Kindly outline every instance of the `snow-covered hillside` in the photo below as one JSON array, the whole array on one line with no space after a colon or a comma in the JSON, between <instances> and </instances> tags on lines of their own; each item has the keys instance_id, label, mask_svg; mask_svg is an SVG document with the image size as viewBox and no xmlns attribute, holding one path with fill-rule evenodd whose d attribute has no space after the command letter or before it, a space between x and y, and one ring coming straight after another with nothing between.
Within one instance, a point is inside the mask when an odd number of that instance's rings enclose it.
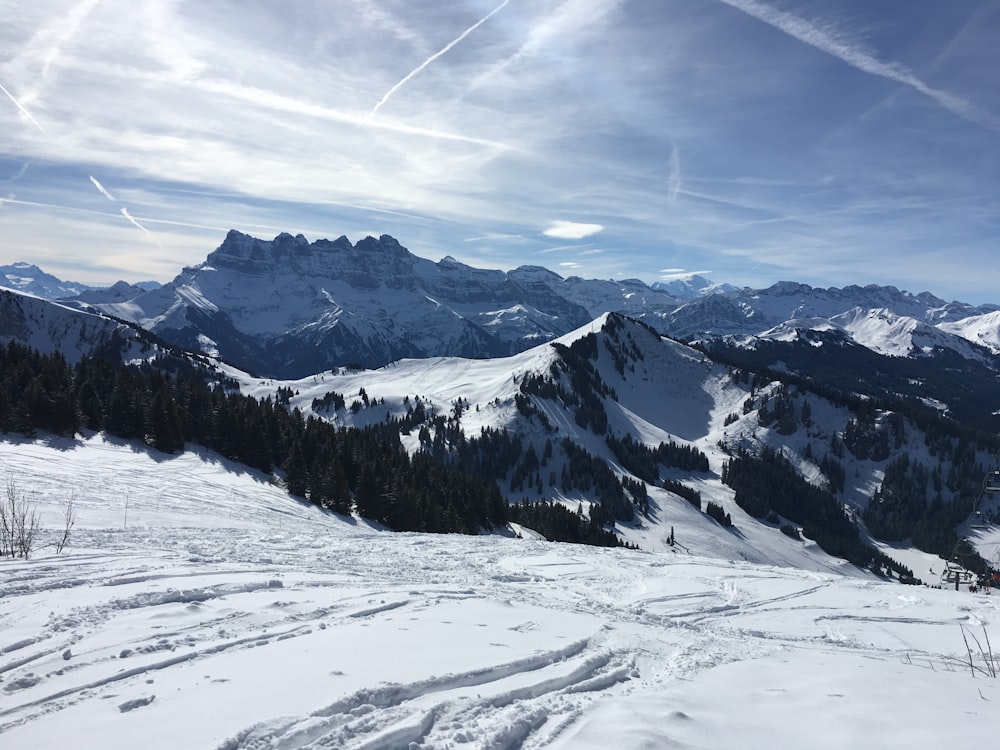
<instances>
[{"instance_id":1,"label":"snow-covered hillside","mask_svg":"<svg viewBox=\"0 0 1000 750\"><path fill-rule=\"evenodd\" d=\"M504 538L393 534L295 502L261 476L197 451L169 457L94 436L84 439L0 442L0 468L38 503L47 532L31 560L0 560L0 746L14 750L113 749L430 748L662 748L935 748L946 744L979 747L1000 732L1000 682L970 672L963 635L997 639L999 598L689 555L680 550L635 552ZM78 517L68 550L57 556L51 547L71 497ZM974 667L986 667L974 645Z\"/></svg>"},{"instance_id":2,"label":"snow-covered hillside","mask_svg":"<svg viewBox=\"0 0 1000 750\"><path fill-rule=\"evenodd\" d=\"M76 362L84 355L91 354L97 349L106 344L116 335L122 339L135 339L136 332L124 324L101 315L88 312L27 294L0 289L0 343L14 341L45 354L58 352L70 362Z\"/></svg>"},{"instance_id":3,"label":"snow-covered hillside","mask_svg":"<svg viewBox=\"0 0 1000 750\"><path fill-rule=\"evenodd\" d=\"M702 511L659 482L646 481L651 513L615 525L618 536L647 550L668 550L673 540L692 553L811 570L861 574L853 566L823 553L814 542L788 537L779 530L784 521L764 524L736 504L733 490L720 481L724 466L736 451L774 448L794 461L800 473L815 484L828 484L819 467L854 416L849 409L813 394L784 394L779 382L755 388L692 348L659 337L645 327L617 316L606 316L555 341L566 348L586 337L595 337L594 370L615 396L602 398L610 436L630 436L648 447L668 442L697 449L707 456L709 469L703 472L669 468L662 475L700 493ZM539 472L539 483L520 490L509 477L500 484L509 501L543 498L587 511L594 501L594 493L566 487L564 469L568 460L559 443L567 438L607 464L618 476L636 480L611 449L603 432L596 433L576 420L572 408L556 398L528 396L540 418L527 417L517 405L524 381L551 374L562 358L556 347L545 344L509 358L474 360L455 358L403 360L377 370L337 370L294 381L250 378L236 370L226 371L250 396L275 398L280 388L290 395L289 405L342 426L361 427L408 416L419 401L429 417L447 417L470 438L486 428L520 436L524 450L544 457L547 443L556 444L548 463ZM893 452L882 458L858 458L843 450L835 462L843 468L843 485L836 495L858 519L881 484L887 465L904 452L913 463L947 472L948 466L930 453L920 429L907 423ZM936 583L940 574L940 558L872 542L923 580ZM761 416L767 400L792 399L795 412L809 417L796 417L791 430L780 430ZM710 502L720 507L733 518L733 528L724 528L703 512ZM415 428L402 438L410 452L423 449ZM343 398L341 407L326 406L332 393Z\"/></svg>"}]
</instances>

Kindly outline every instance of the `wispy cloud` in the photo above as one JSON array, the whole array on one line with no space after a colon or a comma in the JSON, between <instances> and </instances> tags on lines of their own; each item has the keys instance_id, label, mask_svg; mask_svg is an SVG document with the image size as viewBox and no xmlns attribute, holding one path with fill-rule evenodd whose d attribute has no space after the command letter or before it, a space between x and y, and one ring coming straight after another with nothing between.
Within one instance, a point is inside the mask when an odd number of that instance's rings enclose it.
<instances>
[{"instance_id":1,"label":"wispy cloud","mask_svg":"<svg viewBox=\"0 0 1000 750\"><path fill-rule=\"evenodd\" d=\"M514 53L492 64L489 69L475 78L470 85L473 90L484 86L508 68L532 60L548 48L566 40L570 40L587 30L601 28L613 11L619 7L621 0L566 0L559 4L553 12L532 22L526 38Z\"/></svg>"},{"instance_id":2,"label":"wispy cloud","mask_svg":"<svg viewBox=\"0 0 1000 750\"><path fill-rule=\"evenodd\" d=\"M30 104L39 97L49 78L51 70L61 55L62 48L75 37L83 23L101 0L86 0L76 3L65 13L48 13L46 21L18 51L15 61L15 67L24 67L31 73L33 88L22 98Z\"/></svg>"},{"instance_id":3,"label":"wispy cloud","mask_svg":"<svg viewBox=\"0 0 1000 750\"><path fill-rule=\"evenodd\" d=\"M100 193L105 196L108 200L112 201L116 201L116 198L107 190L104 187L92 174L89 177L90 180Z\"/></svg>"},{"instance_id":4,"label":"wispy cloud","mask_svg":"<svg viewBox=\"0 0 1000 750\"><path fill-rule=\"evenodd\" d=\"M694 276L706 276L713 273L709 270L695 270L673 269L664 269L660 271L660 281L668 281L684 279Z\"/></svg>"},{"instance_id":5,"label":"wispy cloud","mask_svg":"<svg viewBox=\"0 0 1000 750\"><path fill-rule=\"evenodd\" d=\"M546 236L562 239L582 239L604 231L604 226L599 224L580 223L565 221L554 221L542 232Z\"/></svg>"},{"instance_id":6,"label":"wispy cloud","mask_svg":"<svg viewBox=\"0 0 1000 750\"><path fill-rule=\"evenodd\" d=\"M5 0L0 59L0 168L7 177L29 160L32 168L13 184L0 180L0 196L17 185L17 199L5 202L2 253L32 253L40 260L58 256L60 246L87 247L97 263L108 255L157 257L157 247L133 234L149 229L175 265L199 263L230 226L267 237L288 230L314 238L389 233L422 257L460 256L471 265L512 267L541 260L583 262L588 273L656 279L660 268L714 268L719 280L752 284L771 275L814 283L876 283L919 270L908 260L924 250L995 246L999 141L993 128L969 127L954 114L995 126L1000 103L991 73L1000 63L993 16L957 3L913 3L901 14L880 3L854 3L850 26L838 28L818 10L841 6L798 0L727 0L705 3L564 0L419 3L379 0L287 4L150 0L124 14L124 0L60 0L61 13L32 0Z\"/></svg>"},{"instance_id":7,"label":"wispy cloud","mask_svg":"<svg viewBox=\"0 0 1000 750\"><path fill-rule=\"evenodd\" d=\"M528 239L520 234L498 233L489 233L464 239L463 242L478 242L482 241L501 242L510 242L519 243L524 242Z\"/></svg>"},{"instance_id":8,"label":"wispy cloud","mask_svg":"<svg viewBox=\"0 0 1000 750\"><path fill-rule=\"evenodd\" d=\"M669 169L667 183L667 202L672 205L676 203L679 194L681 190L682 184L680 161L678 148L675 144L672 148L669 163Z\"/></svg>"},{"instance_id":9,"label":"wispy cloud","mask_svg":"<svg viewBox=\"0 0 1000 750\"><path fill-rule=\"evenodd\" d=\"M581 245L577 243L573 244L561 245L551 247L547 247L538 251L541 254L548 254L569 251L578 251L584 248L591 247L590 244Z\"/></svg>"},{"instance_id":10,"label":"wispy cloud","mask_svg":"<svg viewBox=\"0 0 1000 750\"><path fill-rule=\"evenodd\" d=\"M724 3L840 60L861 71L903 84L930 98L955 115L993 131L1000 132L1000 116L985 110L975 104L948 92L928 85L907 67L898 63L883 61L841 33L825 29L807 20L788 12L777 9L757 0L719 0Z\"/></svg>"},{"instance_id":11,"label":"wispy cloud","mask_svg":"<svg viewBox=\"0 0 1000 750\"><path fill-rule=\"evenodd\" d=\"M510 0L503 0L500 5L467 29L437 52L432 55L411 71L386 92L364 119L365 122L369 121L389 100L398 90L432 63L454 47L506 6Z\"/></svg>"}]
</instances>

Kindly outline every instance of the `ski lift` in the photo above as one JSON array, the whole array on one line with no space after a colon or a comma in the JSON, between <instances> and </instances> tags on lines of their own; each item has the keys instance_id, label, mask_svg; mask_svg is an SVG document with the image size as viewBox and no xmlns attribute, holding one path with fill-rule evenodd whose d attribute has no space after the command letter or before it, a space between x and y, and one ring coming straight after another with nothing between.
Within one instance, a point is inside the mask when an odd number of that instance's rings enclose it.
<instances>
[{"instance_id":1,"label":"ski lift","mask_svg":"<svg viewBox=\"0 0 1000 750\"><path fill-rule=\"evenodd\" d=\"M986 492L1000 492L1000 470L992 469L987 475L985 482L984 488Z\"/></svg>"},{"instance_id":2,"label":"ski lift","mask_svg":"<svg viewBox=\"0 0 1000 750\"><path fill-rule=\"evenodd\" d=\"M948 561L940 577L940 584L943 589L950 585L954 585L956 592L963 585L968 585L974 580L974 576L972 572L963 568L961 565L954 561Z\"/></svg>"}]
</instances>

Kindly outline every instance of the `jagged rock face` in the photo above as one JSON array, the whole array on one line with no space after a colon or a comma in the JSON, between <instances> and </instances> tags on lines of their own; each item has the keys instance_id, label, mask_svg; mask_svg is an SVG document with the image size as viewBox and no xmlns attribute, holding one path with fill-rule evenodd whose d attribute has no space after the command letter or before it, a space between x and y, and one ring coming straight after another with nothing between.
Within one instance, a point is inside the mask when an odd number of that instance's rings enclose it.
<instances>
[{"instance_id":1,"label":"jagged rock face","mask_svg":"<svg viewBox=\"0 0 1000 750\"><path fill-rule=\"evenodd\" d=\"M390 236L369 237L353 245L346 237L310 243L301 235L282 234L268 242L231 230L222 245L198 266L185 269L173 282L129 302L101 306L109 312L137 322L171 342L208 351L252 372L279 377L298 377L349 363L377 367L400 358L438 356L488 357L505 356L553 338L590 320L589 309L564 297L556 289L563 279L543 269L518 269L512 272L474 269L449 258L437 263L416 257Z\"/></svg>"},{"instance_id":2,"label":"jagged rock face","mask_svg":"<svg viewBox=\"0 0 1000 750\"><path fill-rule=\"evenodd\" d=\"M653 324L659 331L681 338L709 338L722 335L789 336L788 331L836 327L866 346L912 352L913 326L886 318L884 335L867 322L846 324L837 317L856 309L852 319L859 322L869 310L883 310L943 330L943 341L963 336L978 341L1000 340L980 325L959 324L971 316L984 316L1000 308L978 308L879 286L820 289L785 281L764 290L733 289L697 296L711 285L703 278L680 297L634 279L621 281L565 279L540 266L522 266L509 272L473 268L448 257L437 263L415 256L388 234L351 243L346 237L311 242L301 235L281 234L268 242L233 230L203 264L185 269L169 284L126 301L100 305L101 309L150 329L168 341L211 353L258 374L292 379L348 363L376 367L400 358L441 356L482 357L508 356L565 334L607 312L622 312ZM905 343L883 341L894 330L910 338Z\"/></svg>"}]
</instances>

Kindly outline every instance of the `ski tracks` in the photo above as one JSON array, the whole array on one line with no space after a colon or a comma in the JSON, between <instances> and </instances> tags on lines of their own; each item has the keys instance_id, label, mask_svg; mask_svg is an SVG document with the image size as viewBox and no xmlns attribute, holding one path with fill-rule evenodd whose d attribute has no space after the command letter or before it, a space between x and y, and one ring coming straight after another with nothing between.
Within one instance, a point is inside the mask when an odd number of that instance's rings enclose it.
<instances>
[{"instance_id":1,"label":"ski tracks","mask_svg":"<svg viewBox=\"0 0 1000 750\"><path fill-rule=\"evenodd\" d=\"M551 651L543 651L525 658L480 669L434 677L407 684L388 684L359 691L303 718L274 719L254 726L223 742L217 750L303 750L307 748L339 748L359 750L419 747L450 747L456 745L507 750L540 745L581 714L596 693L634 677L635 668L629 653L609 650L588 639Z\"/></svg>"}]
</instances>

